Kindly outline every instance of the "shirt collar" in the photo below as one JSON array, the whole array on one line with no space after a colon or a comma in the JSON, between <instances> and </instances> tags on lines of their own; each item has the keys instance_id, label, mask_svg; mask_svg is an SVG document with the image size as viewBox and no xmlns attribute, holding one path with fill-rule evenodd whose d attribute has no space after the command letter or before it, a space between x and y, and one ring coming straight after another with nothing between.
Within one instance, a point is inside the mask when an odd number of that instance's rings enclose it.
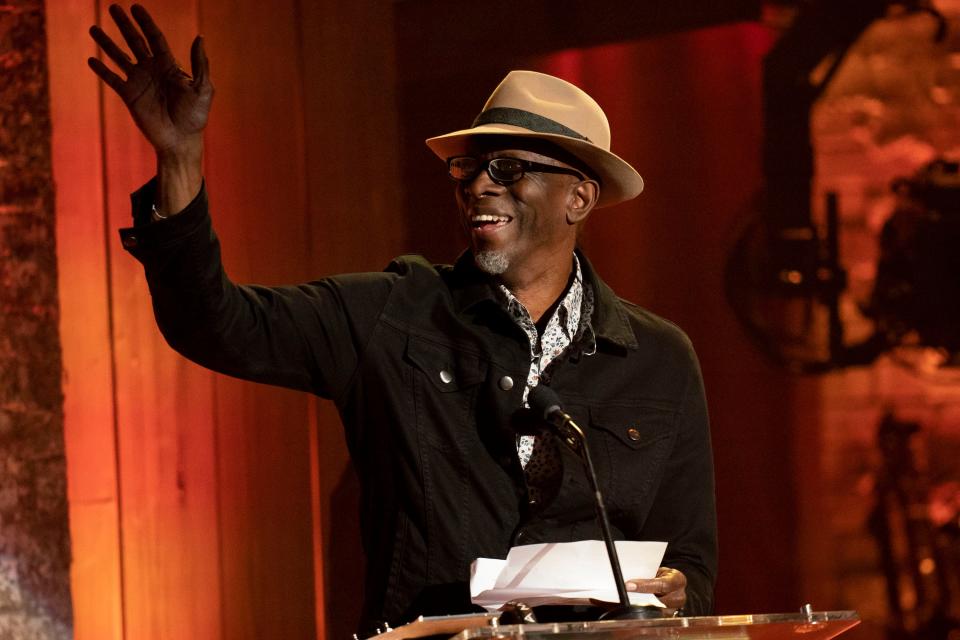
<instances>
[{"instance_id":1,"label":"shirt collar","mask_svg":"<svg viewBox=\"0 0 960 640\"><path fill-rule=\"evenodd\" d=\"M582 252L577 250L583 271L584 282L594 289L595 307L593 314L592 324L597 340L603 340L627 349L635 350L639 348L639 343L630 322L621 300L611 288L598 277L590 262Z\"/></svg>"},{"instance_id":2,"label":"shirt collar","mask_svg":"<svg viewBox=\"0 0 960 640\"><path fill-rule=\"evenodd\" d=\"M578 249L576 253L581 270L584 289L592 289L594 298L594 308L591 324L598 341L603 340L627 349L638 349L639 345L627 315L618 296L597 276L588 258ZM476 266L472 254L469 250L461 254L454 266L450 286L456 311L460 313L468 311L478 305L488 304L499 305L494 281Z\"/></svg>"},{"instance_id":3,"label":"shirt collar","mask_svg":"<svg viewBox=\"0 0 960 640\"><path fill-rule=\"evenodd\" d=\"M547 324L551 325L556 321L566 333L569 338L573 338L578 332L582 307L584 289L580 264L578 257L574 253L573 258L573 270L562 300L557 306ZM498 283L496 290L499 296L501 304L510 314L516 317L524 316L526 322L520 326L535 324L524 306L504 284Z\"/></svg>"}]
</instances>

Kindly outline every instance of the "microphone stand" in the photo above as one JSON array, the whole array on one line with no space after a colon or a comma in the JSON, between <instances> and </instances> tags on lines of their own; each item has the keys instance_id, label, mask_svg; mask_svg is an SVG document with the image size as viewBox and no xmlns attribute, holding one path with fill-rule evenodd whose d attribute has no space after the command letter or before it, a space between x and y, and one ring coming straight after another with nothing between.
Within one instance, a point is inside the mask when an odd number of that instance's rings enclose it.
<instances>
[{"instance_id":1,"label":"microphone stand","mask_svg":"<svg viewBox=\"0 0 960 640\"><path fill-rule=\"evenodd\" d=\"M618 554L614 542L606 509L585 435L581 428L560 407L559 398L551 388L540 385L531 390L529 404L535 410L543 409L543 415L546 422L553 427L563 442L580 457L585 466L591 488L594 493L596 513L616 584L620 605L599 616L601 620L649 619L663 617L660 608L652 605L634 605L630 603L623 576Z\"/></svg>"}]
</instances>

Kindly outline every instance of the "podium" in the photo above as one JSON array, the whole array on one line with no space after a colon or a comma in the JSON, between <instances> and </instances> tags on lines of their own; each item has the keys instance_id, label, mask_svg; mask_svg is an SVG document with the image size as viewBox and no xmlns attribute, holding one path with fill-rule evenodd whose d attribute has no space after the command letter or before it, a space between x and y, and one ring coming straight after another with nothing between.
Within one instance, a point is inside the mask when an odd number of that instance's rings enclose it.
<instances>
[{"instance_id":1,"label":"podium","mask_svg":"<svg viewBox=\"0 0 960 640\"><path fill-rule=\"evenodd\" d=\"M454 636L453 640L495 639L500 640L626 640L636 638L667 638L678 640L828 640L857 625L860 621L856 611L808 612L793 614L770 614L667 618L643 620L576 622L512 625L498 625L492 618L487 625L466 629Z\"/></svg>"},{"instance_id":2,"label":"podium","mask_svg":"<svg viewBox=\"0 0 960 640\"><path fill-rule=\"evenodd\" d=\"M387 628L369 640L403 640L428 636L456 640L492 639L499 640L625 640L637 638L668 638L672 640L829 640L859 624L860 620L856 611L837 611L815 612L806 607L800 613L763 614L665 618L641 620L541 623L510 625L498 624L498 614L470 614L418 619L410 624L394 629Z\"/></svg>"}]
</instances>

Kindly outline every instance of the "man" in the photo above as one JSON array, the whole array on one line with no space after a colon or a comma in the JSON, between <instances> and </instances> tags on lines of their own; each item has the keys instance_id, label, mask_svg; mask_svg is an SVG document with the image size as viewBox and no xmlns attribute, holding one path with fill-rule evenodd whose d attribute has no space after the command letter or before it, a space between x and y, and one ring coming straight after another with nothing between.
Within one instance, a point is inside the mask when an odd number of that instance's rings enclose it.
<instances>
[{"instance_id":1,"label":"man","mask_svg":"<svg viewBox=\"0 0 960 640\"><path fill-rule=\"evenodd\" d=\"M600 107L581 90L559 79L532 72L511 72L495 91L472 127L426 141L448 165L470 247L453 267L432 265L418 257L400 257L383 273L344 275L294 287L237 286L224 277L201 175L202 137L213 93L202 39L192 43L192 77L178 68L159 29L141 6L132 7L134 22L115 5L109 9L135 59L94 26L91 35L124 76L92 58L89 66L122 98L157 153L157 177L134 195L134 227L120 231L124 246L144 264L159 327L173 348L199 363L226 374L313 392L337 403L362 487L362 536L368 558L363 622L400 624L418 615L469 611L468 567L476 557L504 557L511 545L599 538L592 497L580 462L542 427L525 405L531 388L548 383L587 432L617 538L668 541L664 565L654 580L629 579L627 589L658 594L668 607L699 616L710 612L716 560L712 460L701 376L691 344L677 327L615 296L576 248L577 233L594 208L634 198L644 186L635 169L609 151L609 128Z\"/></svg>"}]
</instances>

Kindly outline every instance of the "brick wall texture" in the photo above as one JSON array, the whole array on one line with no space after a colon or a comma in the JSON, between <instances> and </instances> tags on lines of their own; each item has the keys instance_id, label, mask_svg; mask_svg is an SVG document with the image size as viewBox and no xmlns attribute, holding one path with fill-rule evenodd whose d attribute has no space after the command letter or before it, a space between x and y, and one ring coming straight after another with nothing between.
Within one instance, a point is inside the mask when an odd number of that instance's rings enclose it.
<instances>
[{"instance_id":1,"label":"brick wall texture","mask_svg":"<svg viewBox=\"0 0 960 640\"><path fill-rule=\"evenodd\" d=\"M841 221L841 259L850 276L850 289L843 304L843 316L852 342L869 334L870 322L859 313L858 305L866 302L872 289L878 255L878 234L897 203L889 185L895 177L906 177L937 156L960 160L960 1L941 0L934 3L949 19L949 32L944 42L934 42L935 21L926 15L895 15L873 24L856 43L811 117L817 172L814 205L822 210L827 190L839 194ZM822 508L824 517L816 534L828 538L822 547L831 555L827 599L831 607L857 609L867 621L896 626L890 618L878 544L867 526L882 465L876 433L883 415L890 411L898 420L917 422L922 428L911 444L919 470L933 485L948 485L960 478L960 369L936 369L926 365L923 352L888 354L870 367L855 367L821 378L823 409L819 429ZM917 625L908 618L917 609L916 594L905 584L900 598L907 613L906 628ZM955 549L951 566L922 565L922 571L960 573ZM947 278L958 278L960 274L942 274Z\"/></svg>"},{"instance_id":2,"label":"brick wall texture","mask_svg":"<svg viewBox=\"0 0 960 640\"><path fill-rule=\"evenodd\" d=\"M37 0L1 0L0 5L0 640L60 639L72 637L69 579L69 532L66 494L53 197L51 166L49 101L47 85L43 3Z\"/></svg>"}]
</instances>

